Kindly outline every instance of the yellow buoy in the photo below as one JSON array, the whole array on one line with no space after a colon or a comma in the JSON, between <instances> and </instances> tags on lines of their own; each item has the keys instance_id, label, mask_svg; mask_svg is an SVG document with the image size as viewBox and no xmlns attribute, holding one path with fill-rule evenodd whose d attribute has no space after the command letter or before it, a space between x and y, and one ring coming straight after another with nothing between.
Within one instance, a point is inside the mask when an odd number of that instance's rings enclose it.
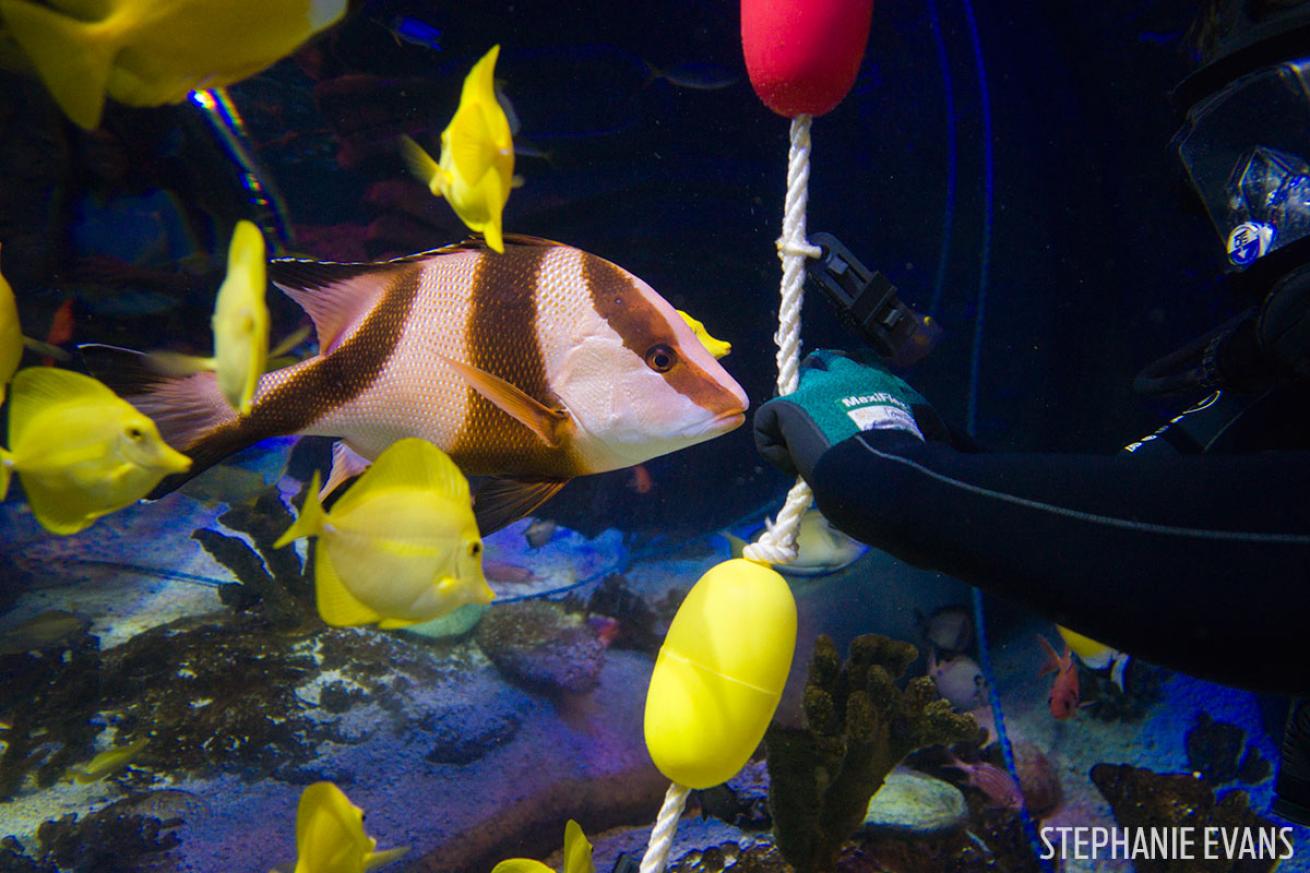
<instances>
[{"instance_id":1,"label":"yellow buoy","mask_svg":"<svg viewBox=\"0 0 1310 873\"><path fill-rule=\"evenodd\" d=\"M734 559L718 564L703 575L686 597L672 623L654 668L646 702L644 730L649 753L659 770L674 783L701 790L725 782L739 771L762 739L780 699L794 654L797 621L795 601L785 580L769 567L748 560Z\"/></svg>"}]
</instances>

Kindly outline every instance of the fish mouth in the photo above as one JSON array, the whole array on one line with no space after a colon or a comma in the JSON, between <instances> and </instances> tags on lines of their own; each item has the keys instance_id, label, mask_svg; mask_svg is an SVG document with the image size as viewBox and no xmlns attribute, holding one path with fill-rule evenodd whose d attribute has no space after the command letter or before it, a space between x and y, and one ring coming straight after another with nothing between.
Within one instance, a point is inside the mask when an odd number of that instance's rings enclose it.
<instances>
[{"instance_id":1,"label":"fish mouth","mask_svg":"<svg viewBox=\"0 0 1310 873\"><path fill-rule=\"evenodd\" d=\"M711 428L716 431L723 432L734 430L744 424L746 419L744 411L740 410L733 410L721 414L715 417L711 423Z\"/></svg>"}]
</instances>

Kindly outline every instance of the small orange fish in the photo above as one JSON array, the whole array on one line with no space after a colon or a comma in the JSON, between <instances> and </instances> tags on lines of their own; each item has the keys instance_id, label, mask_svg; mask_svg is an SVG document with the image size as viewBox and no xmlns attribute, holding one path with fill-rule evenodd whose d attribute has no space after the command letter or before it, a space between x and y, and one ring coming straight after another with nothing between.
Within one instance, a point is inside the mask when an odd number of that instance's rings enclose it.
<instances>
[{"instance_id":1,"label":"small orange fish","mask_svg":"<svg viewBox=\"0 0 1310 873\"><path fill-rule=\"evenodd\" d=\"M648 469L644 464L638 464L632 468L632 475L627 485L628 488L638 494L643 495L650 493L654 487L654 481Z\"/></svg>"},{"instance_id":2,"label":"small orange fish","mask_svg":"<svg viewBox=\"0 0 1310 873\"><path fill-rule=\"evenodd\" d=\"M1055 672L1055 677L1048 700L1051 712L1054 718L1061 720L1072 717L1079 708L1080 693L1077 667L1073 659L1071 651L1066 644L1063 656L1059 656L1046 638L1039 634L1038 639L1044 650L1046 659L1038 675L1042 676L1049 672Z\"/></svg>"}]
</instances>

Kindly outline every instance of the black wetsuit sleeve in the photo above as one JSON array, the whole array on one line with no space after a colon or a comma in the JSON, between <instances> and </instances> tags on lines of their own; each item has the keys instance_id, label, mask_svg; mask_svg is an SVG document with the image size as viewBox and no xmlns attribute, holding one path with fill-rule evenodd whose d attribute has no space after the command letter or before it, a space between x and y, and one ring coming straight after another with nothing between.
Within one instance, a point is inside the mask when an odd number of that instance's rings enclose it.
<instances>
[{"instance_id":1,"label":"black wetsuit sleeve","mask_svg":"<svg viewBox=\"0 0 1310 873\"><path fill-rule=\"evenodd\" d=\"M1310 690L1310 452L1191 456L967 454L942 443L924 443L894 431L871 431L846 440L823 454L810 479L819 509L842 531L915 565L940 570L991 593L1023 603L1048 618L1136 656L1204 678L1255 689L1304 693Z\"/></svg>"}]
</instances>

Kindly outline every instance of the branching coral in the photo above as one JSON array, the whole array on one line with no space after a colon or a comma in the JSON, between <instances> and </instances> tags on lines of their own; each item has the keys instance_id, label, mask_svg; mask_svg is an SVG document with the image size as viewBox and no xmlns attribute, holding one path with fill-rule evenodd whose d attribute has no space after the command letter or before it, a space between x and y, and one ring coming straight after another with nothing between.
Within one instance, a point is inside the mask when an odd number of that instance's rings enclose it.
<instances>
[{"instance_id":1,"label":"branching coral","mask_svg":"<svg viewBox=\"0 0 1310 873\"><path fill-rule=\"evenodd\" d=\"M770 805L778 847L798 873L816 873L833 870L842 845L862 823L870 799L895 765L910 752L924 746L958 741L976 736L978 727L971 717L953 712L949 703L939 698L930 677L915 677L902 692L895 682L918 656L914 645L875 635L864 635L853 640L849 658L844 666L831 639L821 635L816 643L803 701L805 726L802 730L772 726L766 736L770 782Z\"/></svg>"},{"instance_id":2,"label":"branching coral","mask_svg":"<svg viewBox=\"0 0 1310 873\"><path fill-rule=\"evenodd\" d=\"M252 505L238 504L219 517L219 521L229 529L247 534L254 545L254 549L242 539L205 528L194 531L192 535L215 559L230 569L241 585L227 586L219 592L224 602L240 611L258 606L270 621L280 626L293 627L312 621L315 613L312 587L308 580L308 566L303 573L294 549L275 549L272 544L294 520L284 505L276 487L262 492Z\"/></svg>"}]
</instances>

